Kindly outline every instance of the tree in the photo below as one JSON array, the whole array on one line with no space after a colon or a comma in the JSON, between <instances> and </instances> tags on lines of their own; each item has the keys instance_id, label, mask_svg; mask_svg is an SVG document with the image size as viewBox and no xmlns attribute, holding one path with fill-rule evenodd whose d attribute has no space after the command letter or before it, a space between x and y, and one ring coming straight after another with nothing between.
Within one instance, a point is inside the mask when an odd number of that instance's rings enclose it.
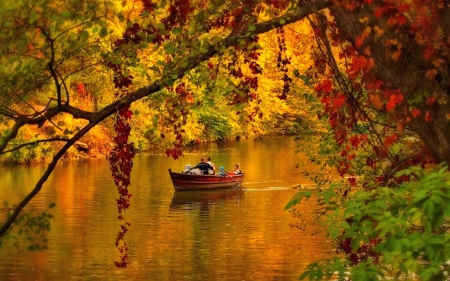
<instances>
[{"instance_id":1,"label":"tree","mask_svg":"<svg viewBox=\"0 0 450 281\"><path fill-rule=\"evenodd\" d=\"M261 70L256 61L258 56L256 35L299 19L312 12L308 6L287 15L288 19L274 19L257 24L257 14L264 14L265 4L254 2L233 4L219 1L206 6L203 2L178 1L156 4L149 1L122 2L122 7L113 2L91 1L52 2L43 0L40 1L2 2L1 7L2 71L1 120L6 128L0 143L0 153L5 154L25 147L47 142L63 142L62 147L55 154L47 169L32 191L16 206L0 229L0 236L4 236L23 209L40 190L59 160L76 141L109 116L115 114L117 135L115 139L116 145L109 158L119 194L118 205L119 219L123 219L122 212L129 207L130 194L127 189L134 153L132 144L128 143L132 113L129 108L131 103L167 88L183 95L187 95L182 79L188 79L196 68L215 70L208 60L214 56L218 57L219 66L223 60L228 60L230 74L234 76L236 85L229 87L229 92L235 96L231 103L242 103L255 97L251 90L257 87L257 75ZM71 84L83 78L81 74L92 72L98 66L111 73L109 89L115 89L116 100L96 111L87 111L74 105L70 99ZM14 142L19 130L25 126L41 126L47 121L65 133L48 139L40 139L18 144ZM87 123L77 131L64 130L64 123L54 123L61 114L68 114L77 119L84 119ZM167 154L176 158L180 156L183 136L179 118L174 118L174 132L177 137L173 149L168 150ZM125 221L117 237L117 245L121 253L121 259L115 264L120 267L126 266L126 245L123 239L129 225ZM229 63L241 53L252 73L244 76L242 70ZM177 109L173 116L183 117L186 113ZM285 7L277 4L276 8L269 13ZM77 86L78 93L82 93L82 87Z\"/></svg>"},{"instance_id":2,"label":"tree","mask_svg":"<svg viewBox=\"0 0 450 281\"><path fill-rule=\"evenodd\" d=\"M438 280L447 278L446 255L440 252L443 245L439 242L448 240L449 211L440 206L440 202L449 196L447 189L448 173L446 167L423 174L423 170L438 163L448 163L448 89L447 85L448 69L448 3L428 1L335 1L327 13L315 11L315 17L309 20L315 31L320 55L316 60L316 65L324 75L316 86L317 96L324 109L319 115L327 121L331 134L322 137L318 153L325 161L321 163L324 167L333 166L344 179L337 186L328 182L326 178L319 177L319 183L330 186L317 194L319 202L325 207L315 218L326 226L341 255L325 264L312 264L302 277L318 280L338 274L340 280L378 280L386 278L402 278L414 275L424 280ZM288 208L311 196L310 192L302 192L288 204ZM438 185L439 195L434 194ZM435 240L440 245L435 248Z\"/></svg>"},{"instance_id":3,"label":"tree","mask_svg":"<svg viewBox=\"0 0 450 281\"><path fill-rule=\"evenodd\" d=\"M176 158L182 155L183 133L182 123L187 114L182 105L192 93L186 87L188 82L203 86L218 78L218 71L229 74L230 78L219 81L232 104L245 105L254 100L259 86L259 75L264 71L259 62L260 54L259 35L275 29L283 39L283 27L306 18L315 32L314 71L288 73L290 61L284 40L279 40L278 67L283 74L279 99L285 99L292 89L292 75L299 77L315 90L324 110L318 117L328 121L332 135L326 139L336 154L327 164L336 168L342 176L349 175L348 185L357 186L356 175L364 174L364 187L373 179L387 184L400 180L393 175L401 168L419 164L450 161L450 141L448 132L448 61L449 7L446 1L384 1L380 0L290 1L245 1L241 2L217 1L210 2L181 0L156 3L146 0L129 2L77 1L62 2L45 0L25 1L6 1L0 4L2 69L1 82L4 86L0 98L0 121L7 127L0 142L0 155L39 143L54 141L63 143L32 192L21 201L0 229L0 238L6 233L23 209L40 190L59 160L75 142L108 117L115 115L117 135L115 139L116 145L110 157L114 179L119 191L118 208L120 213L128 208L130 195L127 190L135 150L129 140L133 112L129 108L130 104L166 89L177 94L173 109L173 133L176 137L172 147L166 154ZM69 98L70 83L75 83L97 67L110 74L107 89L115 89L116 99L96 111L87 111L73 105ZM48 139L17 144L13 142L22 127L40 125L50 121L67 134ZM64 131L64 124L53 123L62 113L87 122L76 132ZM409 151L399 150L397 146L407 136L417 136L423 143L417 141ZM126 266L126 244L121 244L122 257L117 266ZM258 107L247 107L247 116L259 116ZM125 221L118 236L118 245L128 229ZM242 59L246 65L246 70L232 62ZM199 80L196 74L198 70L210 74ZM43 110L35 106L44 103ZM365 161L357 160L363 154ZM359 167L362 162L367 169Z\"/></svg>"}]
</instances>

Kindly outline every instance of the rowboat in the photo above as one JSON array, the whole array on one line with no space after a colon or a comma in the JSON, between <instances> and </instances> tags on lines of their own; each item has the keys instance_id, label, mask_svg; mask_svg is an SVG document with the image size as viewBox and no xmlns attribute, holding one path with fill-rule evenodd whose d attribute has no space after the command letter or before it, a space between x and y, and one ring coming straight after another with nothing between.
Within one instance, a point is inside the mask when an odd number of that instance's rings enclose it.
<instances>
[{"instance_id":1,"label":"rowboat","mask_svg":"<svg viewBox=\"0 0 450 281\"><path fill-rule=\"evenodd\" d=\"M243 173L238 174L230 173L223 175L215 174L217 175L203 175L174 172L169 169L169 174L173 184L175 191L194 190L204 190L217 189L234 188L242 186L242 184L245 174Z\"/></svg>"}]
</instances>

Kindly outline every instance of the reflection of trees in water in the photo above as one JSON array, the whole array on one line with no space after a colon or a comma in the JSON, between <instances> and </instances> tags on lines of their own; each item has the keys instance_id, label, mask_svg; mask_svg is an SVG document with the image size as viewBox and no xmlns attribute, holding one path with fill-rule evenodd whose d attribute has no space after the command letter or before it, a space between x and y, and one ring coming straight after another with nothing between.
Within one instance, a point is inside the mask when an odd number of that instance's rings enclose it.
<instances>
[{"instance_id":1,"label":"reflection of trees in water","mask_svg":"<svg viewBox=\"0 0 450 281\"><path fill-rule=\"evenodd\" d=\"M175 192L171 202L170 209L191 210L199 210L201 215L209 215L210 211L215 208L216 205L222 205L226 202L231 202L234 204L240 204L241 198L244 194L244 190L236 188L236 189L215 190L199 191L183 191Z\"/></svg>"}]
</instances>

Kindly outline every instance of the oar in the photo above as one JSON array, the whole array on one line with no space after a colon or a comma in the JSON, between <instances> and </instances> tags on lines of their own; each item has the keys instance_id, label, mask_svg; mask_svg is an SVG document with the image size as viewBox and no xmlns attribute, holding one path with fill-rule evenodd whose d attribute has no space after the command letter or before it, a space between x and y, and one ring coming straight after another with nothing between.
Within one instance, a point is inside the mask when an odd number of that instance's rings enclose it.
<instances>
[{"instance_id":1,"label":"oar","mask_svg":"<svg viewBox=\"0 0 450 281\"><path fill-rule=\"evenodd\" d=\"M225 171L223 170L219 170L222 172L233 180L239 184L239 186L245 189L247 189L246 187L242 185L239 181L236 180Z\"/></svg>"}]
</instances>

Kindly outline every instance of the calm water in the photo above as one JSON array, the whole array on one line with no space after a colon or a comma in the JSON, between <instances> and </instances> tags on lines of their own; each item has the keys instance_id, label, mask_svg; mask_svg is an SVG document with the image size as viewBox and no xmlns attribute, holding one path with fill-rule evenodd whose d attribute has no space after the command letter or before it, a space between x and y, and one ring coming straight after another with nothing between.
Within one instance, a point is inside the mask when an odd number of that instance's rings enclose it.
<instances>
[{"instance_id":1,"label":"calm water","mask_svg":"<svg viewBox=\"0 0 450 281\"><path fill-rule=\"evenodd\" d=\"M129 265L126 269L116 269L113 262L120 257L114 243L120 223L117 219L116 190L110 175L108 163L105 159L96 159L79 162L61 163L32 204L37 207L56 202L55 218L49 237L49 249L42 252L26 252L18 254L16 249L8 246L0 250L0 280L297 280L308 263L332 254L332 244L321 234L312 235L313 228L304 232L289 226L297 222L290 212L284 211L285 205L296 192L294 185L313 186L311 182L305 181L296 165L307 161L303 156L294 154L295 146L293 138L287 137L272 138L215 144L188 149L182 159L174 160L162 154L138 155L135 160L130 191L133 195L130 208L126 213L127 220L132 224L126 236L130 254ZM207 155L211 156L215 164L230 170L234 162L240 162L241 168L246 174L244 181L245 190L224 190L197 192L175 192L169 178L168 168L181 171L185 164L196 165L200 158ZM31 190L45 167L17 168L0 168L0 201L8 200L15 203ZM306 212L312 212L315 207L312 200L301 206Z\"/></svg>"}]
</instances>

